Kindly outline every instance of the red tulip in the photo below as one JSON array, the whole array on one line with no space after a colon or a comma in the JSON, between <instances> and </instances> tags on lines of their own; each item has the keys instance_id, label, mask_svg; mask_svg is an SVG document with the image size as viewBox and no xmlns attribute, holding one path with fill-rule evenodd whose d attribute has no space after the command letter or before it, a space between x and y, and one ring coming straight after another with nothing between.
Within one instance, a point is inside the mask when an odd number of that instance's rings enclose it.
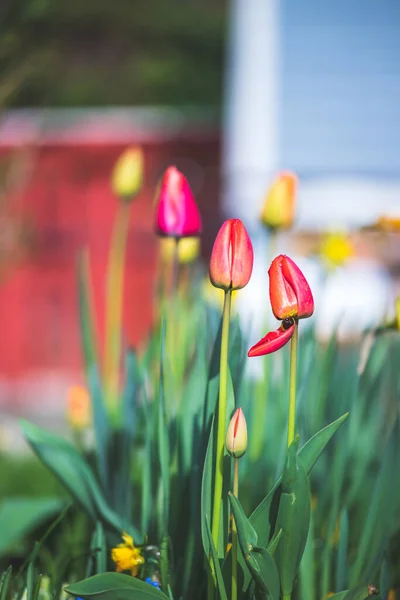
<instances>
[{"instance_id":1,"label":"red tulip","mask_svg":"<svg viewBox=\"0 0 400 600\"><path fill-rule=\"evenodd\" d=\"M184 237L195 236L201 233L202 227L201 219L195 199L188 182L184 175L173 165L166 170L161 182L157 199L157 205L155 217L155 227L156 231L159 235L179 238Z\"/></svg>"},{"instance_id":2,"label":"red tulip","mask_svg":"<svg viewBox=\"0 0 400 600\"><path fill-rule=\"evenodd\" d=\"M313 313L314 309L314 303L312 293L306 279L301 271L293 261L288 257L284 255L280 255L273 260L269 270L270 284L270 298L272 310L276 318L283 319L291 317L302 318L310 317Z\"/></svg>"},{"instance_id":3,"label":"red tulip","mask_svg":"<svg viewBox=\"0 0 400 600\"><path fill-rule=\"evenodd\" d=\"M209 269L209 274L211 282L215 287L227 290L235 290L240 289L246 286L251 276L253 265L253 249L251 241L243 224L239 219L231 219L224 222L219 231L215 240L212 252Z\"/></svg>"},{"instance_id":4,"label":"red tulip","mask_svg":"<svg viewBox=\"0 0 400 600\"><path fill-rule=\"evenodd\" d=\"M269 270L270 286L270 299L273 312L275 317L282 320L281 326L277 331L269 333L249 350L248 357L265 355L274 352L284 346L293 335L298 319L310 317L314 310L313 296L307 281L299 268L288 256L280 255L274 259Z\"/></svg>"}]
</instances>

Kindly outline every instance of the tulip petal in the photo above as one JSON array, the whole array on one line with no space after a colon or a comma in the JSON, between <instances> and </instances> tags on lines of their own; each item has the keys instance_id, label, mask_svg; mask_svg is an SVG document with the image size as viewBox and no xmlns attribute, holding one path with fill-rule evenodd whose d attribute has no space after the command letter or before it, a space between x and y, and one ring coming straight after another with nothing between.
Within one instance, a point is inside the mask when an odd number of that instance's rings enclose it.
<instances>
[{"instance_id":1,"label":"tulip petal","mask_svg":"<svg viewBox=\"0 0 400 600\"><path fill-rule=\"evenodd\" d=\"M286 281L291 287L297 299L297 314L298 318L306 318L311 316L314 311L314 302L311 290L307 281L300 269L289 257L283 255L282 266L282 274Z\"/></svg>"},{"instance_id":2,"label":"tulip petal","mask_svg":"<svg viewBox=\"0 0 400 600\"><path fill-rule=\"evenodd\" d=\"M158 234L174 237L182 237L195 236L200 233L202 228L201 219L195 199L187 180L181 172L175 167L171 166L166 171L163 177L159 190L158 200L155 218L155 228Z\"/></svg>"},{"instance_id":3,"label":"tulip petal","mask_svg":"<svg viewBox=\"0 0 400 600\"><path fill-rule=\"evenodd\" d=\"M284 261L287 257L280 255L273 260L273 261L268 272L270 280L269 285L270 300L273 313L276 318L282 320L286 318L297 316L298 311L298 303L295 292L294 290L286 279L283 272L283 265Z\"/></svg>"},{"instance_id":4,"label":"tulip petal","mask_svg":"<svg viewBox=\"0 0 400 600\"><path fill-rule=\"evenodd\" d=\"M253 247L248 234L242 222L238 219L233 219L231 231L231 279L232 289L235 290L245 287L250 279L253 267Z\"/></svg>"},{"instance_id":5,"label":"tulip petal","mask_svg":"<svg viewBox=\"0 0 400 600\"><path fill-rule=\"evenodd\" d=\"M281 325L276 331L270 332L256 344L248 351L248 357L260 356L272 353L278 350L284 346L291 338L294 332L295 322L292 326L287 329L283 329Z\"/></svg>"},{"instance_id":6,"label":"tulip petal","mask_svg":"<svg viewBox=\"0 0 400 600\"><path fill-rule=\"evenodd\" d=\"M251 241L243 224L239 219L229 219L223 223L217 235L214 243L209 266L209 274L211 282L214 286L226 290L230 289L235 290L245 287L249 280L252 272L253 264L253 249Z\"/></svg>"}]
</instances>

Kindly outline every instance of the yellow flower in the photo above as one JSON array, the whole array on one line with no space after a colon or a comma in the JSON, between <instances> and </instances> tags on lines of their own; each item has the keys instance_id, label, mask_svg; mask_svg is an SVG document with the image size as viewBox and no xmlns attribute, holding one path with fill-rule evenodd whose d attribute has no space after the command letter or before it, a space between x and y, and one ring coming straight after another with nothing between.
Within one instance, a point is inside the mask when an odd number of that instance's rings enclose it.
<instances>
[{"instance_id":1,"label":"yellow flower","mask_svg":"<svg viewBox=\"0 0 400 600\"><path fill-rule=\"evenodd\" d=\"M67 393L67 417L71 426L76 429L85 429L91 424L91 401L90 396L85 386L75 385L70 387Z\"/></svg>"},{"instance_id":2,"label":"yellow flower","mask_svg":"<svg viewBox=\"0 0 400 600\"><path fill-rule=\"evenodd\" d=\"M355 254L353 245L351 242L349 237L345 233L339 232L331 232L324 235L321 241L319 252L322 259L327 265L329 267L337 267L342 265L348 261Z\"/></svg>"},{"instance_id":3,"label":"yellow flower","mask_svg":"<svg viewBox=\"0 0 400 600\"><path fill-rule=\"evenodd\" d=\"M275 180L269 190L266 197L263 209L260 216L261 222L268 227L272 229L286 229L291 227L294 219L297 183L297 178L292 172L283 172Z\"/></svg>"},{"instance_id":4,"label":"yellow flower","mask_svg":"<svg viewBox=\"0 0 400 600\"><path fill-rule=\"evenodd\" d=\"M139 565L144 564L145 560L141 554L141 550L135 547L133 538L125 532L124 531L121 538L125 541L111 550L111 558L116 563L116 572L130 571L133 576L137 576Z\"/></svg>"},{"instance_id":5,"label":"yellow flower","mask_svg":"<svg viewBox=\"0 0 400 600\"><path fill-rule=\"evenodd\" d=\"M121 154L116 163L112 175L112 181L111 181L113 193L120 198L127 200L131 199L139 193L142 186L143 174L143 153L141 149L137 147L131 147Z\"/></svg>"},{"instance_id":6,"label":"yellow flower","mask_svg":"<svg viewBox=\"0 0 400 600\"><path fill-rule=\"evenodd\" d=\"M184 237L179 240L178 249L178 258L180 264L188 264L194 261L199 257L200 251L200 237ZM165 237L160 239L160 251L163 262L168 263L173 261L176 241L171 237Z\"/></svg>"},{"instance_id":7,"label":"yellow flower","mask_svg":"<svg viewBox=\"0 0 400 600\"><path fill-rule=\"evenodd\" d=\"M397 595L395 590L394 589L390 589L389 594L387 600L396 600Z\"/></svg>"}]
</instances>

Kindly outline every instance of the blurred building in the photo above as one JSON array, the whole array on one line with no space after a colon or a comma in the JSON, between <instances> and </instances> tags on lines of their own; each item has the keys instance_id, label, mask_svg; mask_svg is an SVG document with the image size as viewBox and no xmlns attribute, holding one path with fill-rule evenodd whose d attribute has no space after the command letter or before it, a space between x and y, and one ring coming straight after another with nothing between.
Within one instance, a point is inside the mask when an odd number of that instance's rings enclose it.
<instances>
[{"instance_id":1,"label":"blurred building","mask_svg":"<svg viewBox=\"0 0 400 600\"><path fill-rule=\"evenodd\" d=\"M248 305L254 303L267 284L265 261L267 251L264 232L260 231L257 220L266 190L273 175L280 169L292 169L300 176L300 187L296 228L310 231L331 229L356 228L371 223L382 214L400 215L400 139L397 132L400 119L400 4L395 0L340 0L334 3L315 0L232 0L226 95L224 147L224 205L226 214L241 216L251 231L257 245L255 273L248 291ZM365 289L375 290L369 301L374 304L365 309L353 302L351 320L357 320L361 328L380 319L392 293L388 277L372 260L362 265L364 285L358 293L365 303ZM341 300L336 302L337 314L331 311L329 328L335 324L346 303L346 277L337 286ZM253 322L257 328L257 309L254 305ZM351 286L353 298L357 299L357 289ZM314 268L308 272L316 281ZM349 278L354 280L354 273L349 271ZM332 308L332 302L321 303Z\"/></svg>"}]
</instances>

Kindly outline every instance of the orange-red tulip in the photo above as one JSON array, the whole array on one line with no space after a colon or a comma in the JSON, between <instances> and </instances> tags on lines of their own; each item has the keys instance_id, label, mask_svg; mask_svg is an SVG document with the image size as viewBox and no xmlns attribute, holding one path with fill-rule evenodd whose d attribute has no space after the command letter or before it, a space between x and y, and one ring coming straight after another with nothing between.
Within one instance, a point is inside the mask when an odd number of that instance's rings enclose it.
<instances>
[{"instance_id":1,"label":"orange-red tulip","mask_svg":"<svg viewBox=\"0 0 400 600\"><path fill-rule=\"evenodd\" d=\"M284 255L280 255L273 260L269 270L270 286L270 298L272 310L276 318L281 320L286 318L295 317L300 319L309 317L313 314L314 308L314 303L312 293L307 281L298 266L288 257Z\"/></svg>"},{"instance_id":2,"label":"orange-red tulip","mask_svg":"<svg viewBox=\"0 0 400 600\"><path fill-rule=\"evenodd\" d=\"M196 236L200 234L202 229L201 219L193 193L186 178L175 166L171 166L166 171L162 179L159 189L155 218L155 230L160 235L178 238Z\"/></svg>"},{"instance_id":3,"label":"orange-red tulip","mask_svg":"<svg viewBox=\"0 0 400 600\"><path fill-rule=\"evenodd\" d=\"M260 218L263 224L272 229L283 229L291 227L294 218L297 184L297 178L292 172L283 172L274 181L267 195L263 209Z\"/></svg>"},{"instance_id":4,"label":"orange-red tulip","mask_svg":"<svg viewBox=\"0 0 400 600\"><path fill-rule=\"evenodd\" d=\"M253 249L251 241L243 224L239 219L229 219L223 223L219 231L215 240L210 261L209 274L211 282L215 287L227 290L235 290L240 289L246 286L250 278L253 267Z\"/></svg>"},{"instance_id":5,"label":"orange-red tulip","mask_svg":"<svg viewBox=\"0 0 400 600\"><path fill-rule=\"evenodd\" d=\"M278 330L269 333L250 349L248 353L249 357L265 355L277 351L291 339L298 319L310 317L314 310L314 302L311 290L303 274L296 264L288 257L283 254L274 259L269 270L270 288L270 299L273 312L276 318L282 320L282 324Z\"/></svg>"}]
</instances>

